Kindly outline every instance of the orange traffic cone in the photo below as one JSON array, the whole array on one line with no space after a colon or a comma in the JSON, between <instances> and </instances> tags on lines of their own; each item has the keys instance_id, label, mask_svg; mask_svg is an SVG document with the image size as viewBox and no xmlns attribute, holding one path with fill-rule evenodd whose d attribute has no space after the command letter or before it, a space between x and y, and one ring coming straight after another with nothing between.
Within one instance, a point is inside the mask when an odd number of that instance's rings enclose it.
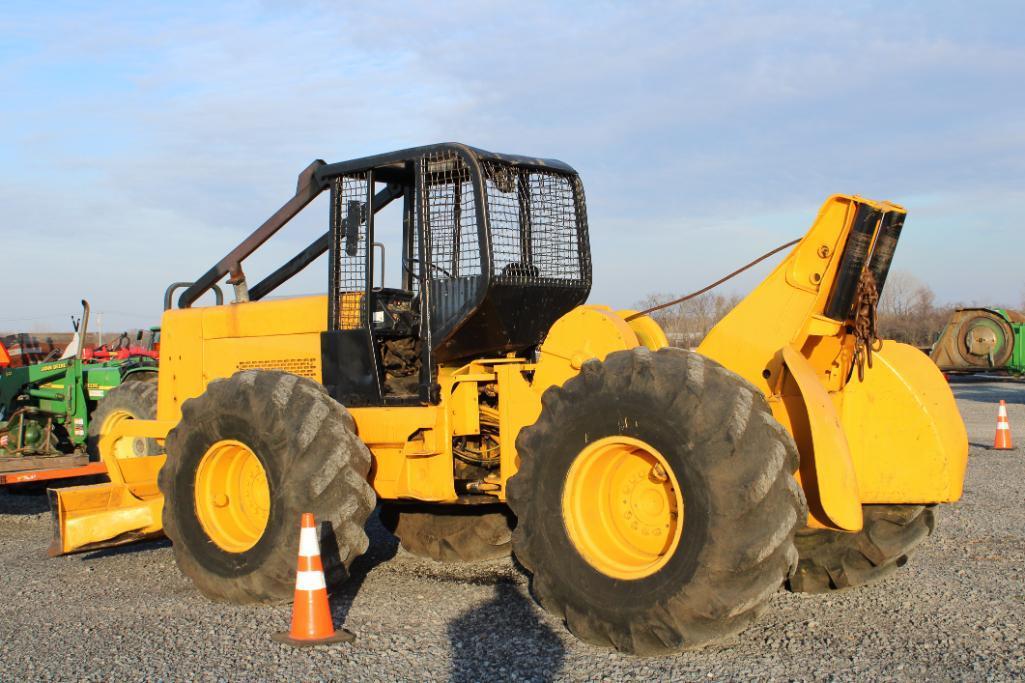
<instances>
[{"instance_id":1,"label":"orange traffic cone","mask_svg":"<svg viewBox=\"0 0 1025 683\"><path fill-rule=\"evenodd\" d=\"M994 443L994 449L1001 450L1008 450L1013 449L1012 439L1007 414L1005 401L1001 399L998 410L997 425Z\"/></svg>"},{"instance_id":2,"label":"orange traffic cone","mask_svg":"<svg viewBox=\"0 0 1025 683\"><path fill-rule=\"evenodd\" d=\"M304 513L302 517L295 594L290 631L272 634L274 640L296 646L306 646L354 641L354 635L345 629L335 630L332 620L314 518L311 513Z\"/></svg>"}]
</instances>

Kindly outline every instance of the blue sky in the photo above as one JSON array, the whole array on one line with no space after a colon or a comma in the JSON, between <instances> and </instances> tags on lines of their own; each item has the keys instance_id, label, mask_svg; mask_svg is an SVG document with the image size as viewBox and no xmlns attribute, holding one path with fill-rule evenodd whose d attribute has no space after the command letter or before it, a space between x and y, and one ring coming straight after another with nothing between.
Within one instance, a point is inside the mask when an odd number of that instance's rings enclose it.
<instances>
[{"instance_id":1,"label":"blue sky","mask_svg":"<svg viewBox=\"0 0 1025 683\"><path fill-rule=\"evenodd\" d=\"M0 308L0 329L62 329L83 295L104 315L106 329L157 323L165 285L197 277L289 198L298 172L316 157L334 161L436 141L458 140L496 151L560 158L579 169L587 189L595 267L591 301L625 307L653 293L688 292L805 230L829 193L855 193L905 204L910 214L894 266L931 285L939 300L1020 305L1025 296L1021 244L1025 215L1025 4L921 2L439 3L182 3L26 3L6 6L0 18L0 244L5 292ZM247 264L252 283L323 230L327 209L316 204ZM322 291L327 271L321 263L290 286L297 292ZM767 271L767 266L734 286L741 292Z\"/></svg>"}]
</instances>

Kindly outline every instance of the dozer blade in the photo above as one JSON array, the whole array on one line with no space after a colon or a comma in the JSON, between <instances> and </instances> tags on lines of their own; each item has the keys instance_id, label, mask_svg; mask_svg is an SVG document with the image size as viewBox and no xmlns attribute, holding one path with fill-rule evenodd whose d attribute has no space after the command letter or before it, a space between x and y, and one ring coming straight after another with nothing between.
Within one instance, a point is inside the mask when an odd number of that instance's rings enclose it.
<instances>
[{"instance_id":1,"label":"dozer blade","mask_svg":"<svg viewBox=\"0 0 1025 683\"><path fill-rule=\"evenodd\" d=\"M172 425L158 421L130 419L123 420L101 436L99 443L101 458L106 467L110 483L48 490L53 520L53 537L48 553L54 556L120 545L146 539L159 537L163 534L162 519L163 497L157 485L157 475L166 459L165 455L117 458L113 446L118 438L137 436L164 438Z\"/></svg>"},{"instance_id":2,"label":"dozer blade","mask_svg":"<svg viewBox=\"0 0 1025 683\"><path fill-rule=\"evenodd\" d=\"M54 536L48 550L49 556L55 556L109 547L162 536L162 514L163 498L159 493L144 497L136 496L126 484L100 484L48 490L54 525Z\"/></svg>"},{"instance_id":3,"label":"dozer blade","mask_svg":"<svg viewBox=\"0 0 1025 683\"><path fill-rule=\"evenodd\" d=\"M164 455L119 459L111 457L104 458L112 483L54 489L48 491L54 526L54 536L48 553L53 556L125 544L162 535L162 516L163 498L156 484L157 474L165 459Z\"/></svg>"}]
</instances>

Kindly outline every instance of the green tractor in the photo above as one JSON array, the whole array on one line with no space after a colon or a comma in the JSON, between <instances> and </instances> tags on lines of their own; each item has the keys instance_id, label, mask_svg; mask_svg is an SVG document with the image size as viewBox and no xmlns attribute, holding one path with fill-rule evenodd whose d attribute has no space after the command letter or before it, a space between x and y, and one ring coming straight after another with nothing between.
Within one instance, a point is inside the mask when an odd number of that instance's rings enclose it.
<instances>
[{"instance_id":1,"label":"green tractor","mask_svg":"<svg viewBox=\"0 0 1025 683\"><path fill-rule=\"evenodd\" d=\"M77 335L62 357L14 368L6 351L0 343L0 484L17 483L103 472L96 448L99 433L124 419L154 419L156 410L158 354L155 349L126 346L113 352L106 348L84 349L89 316L89 304L82 300L83 313L79 322L74 324ZM159 452L153 439L126 439L120 446L119 458L149 455ZM150 330L150 346L156 341L156 330Z\"/></svg>"}]
</instances>

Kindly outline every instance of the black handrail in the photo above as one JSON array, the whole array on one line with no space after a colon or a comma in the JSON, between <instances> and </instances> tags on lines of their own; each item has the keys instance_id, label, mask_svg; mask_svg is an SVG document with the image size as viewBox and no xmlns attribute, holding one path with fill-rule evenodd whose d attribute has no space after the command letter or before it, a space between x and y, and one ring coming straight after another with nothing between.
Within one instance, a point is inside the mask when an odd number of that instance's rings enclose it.
<instances>
[{"instance_id":1,"label":"black handrail","mask_svg":"<svg viewBox=\"0 0 1025 683\"><path fill-rule=\"evenodd\" d=\"M165 311L171 309L173 294L177 289L189 287L196 283L191 282L174 282L165 290L163 302ZM211 288L213 289L215 297L215 304L219 306L223 304L223 293L221 289L218 285L214 284Z\"/></svg>"}]
</instances>

